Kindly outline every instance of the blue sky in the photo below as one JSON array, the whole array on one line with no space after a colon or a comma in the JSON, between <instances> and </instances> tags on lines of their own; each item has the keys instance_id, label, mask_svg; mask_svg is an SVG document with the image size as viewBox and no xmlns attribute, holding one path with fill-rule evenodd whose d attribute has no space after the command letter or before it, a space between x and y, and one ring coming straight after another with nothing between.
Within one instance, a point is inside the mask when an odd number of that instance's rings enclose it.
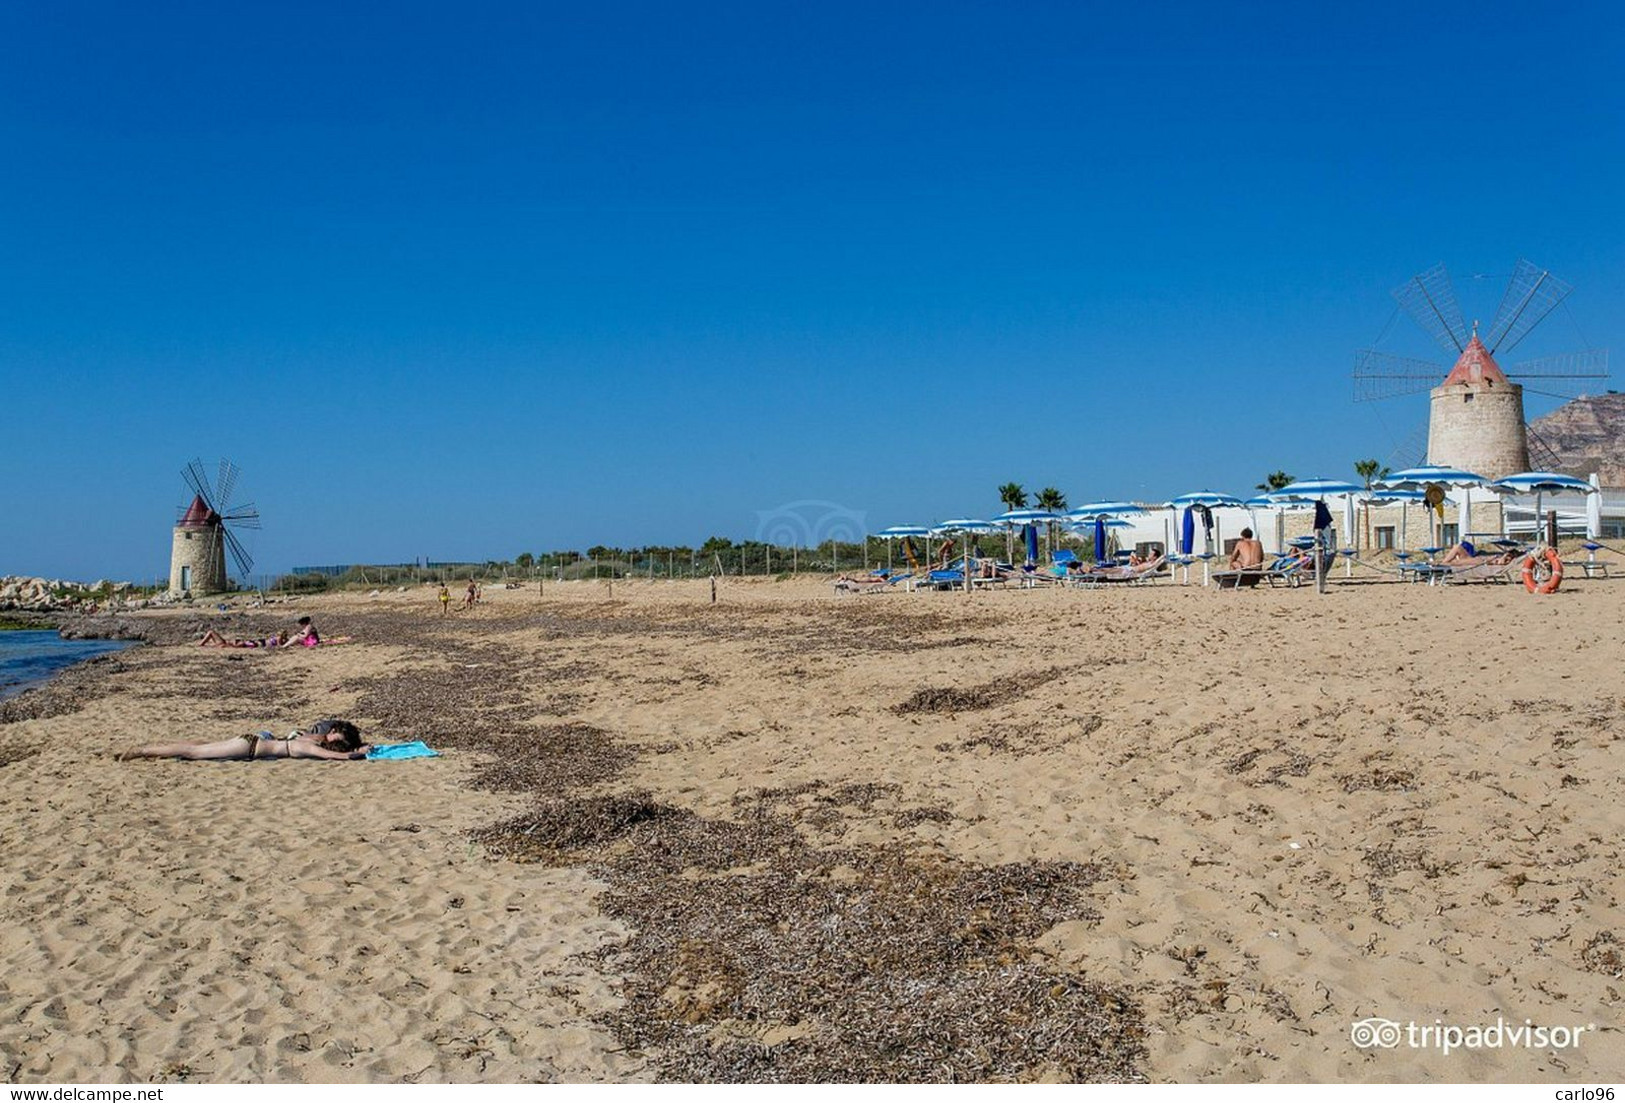
<instances>
[{"instance_id":1,"label":"blue sky","mask_svg":"<svg viewBox=\"0 0 1625 1103\"><path fill-rule=\"evenodd\" d=\"M1388 290L1439 260L1451 266L1467 313L1489 315L1518 256L1551 268L1578 290L1517 355L1619 344L1625 305L1625 100L1614 70L1625 49L1625 10L1614 4L1420 5L792 4L128 5L51 2L0 8L0 379L6 403L0 474L11 491L0 531L0 572L125 577L163 573L186 460L231 456L266 521L253 543L262 571L312 563L510 557L524 550L752 537L763 513L812 498L864 515L872 526L997 512L997 484L1058 485L1074 499L1248 490L1269 470L1347 476L1355 458L1395 456L1425 421L1425 399L1355 406L1348 378L1354 350L1378 339L1394 310ZM1401 354L1443 358L1401 318L1381 346Z\"/></svg>"}]
</instances>

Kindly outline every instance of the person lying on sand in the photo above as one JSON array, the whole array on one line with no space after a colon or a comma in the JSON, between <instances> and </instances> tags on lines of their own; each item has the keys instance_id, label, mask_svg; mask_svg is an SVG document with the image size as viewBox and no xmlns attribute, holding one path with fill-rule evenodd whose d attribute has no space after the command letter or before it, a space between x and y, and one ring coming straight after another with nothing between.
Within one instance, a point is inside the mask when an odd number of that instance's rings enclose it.
<instances>
[{"instance_id":1,"label":"person lying on sand","mask_svg":"<svg viewBox=\"0 0 1625 1103\"><path fill-rule=\"evenodd\" d=\"M199 642L199 646L227 648L271 648L286 644L289 638L287 631L280 631L262 639L258 638L227 638L211 628Z\"/></svg>"},{"instance_id":2,"label":"person lying on sand","mask_svg":"<svg viewBox=\"0 0 1625 1103\"><path fill-rule=\"evenodd\" d=\"M309 731L297 730L284 737L276 737L267 732L251 733L209 743L168 743L129 748L117 756L119 762L138 758L170 758L188 760L246 760L272 758L307 758L333 760L357 760L365 758L370 746L362 742L360 729L348 720L324 719L313 724Z\"/></svg>"}]
</instances>

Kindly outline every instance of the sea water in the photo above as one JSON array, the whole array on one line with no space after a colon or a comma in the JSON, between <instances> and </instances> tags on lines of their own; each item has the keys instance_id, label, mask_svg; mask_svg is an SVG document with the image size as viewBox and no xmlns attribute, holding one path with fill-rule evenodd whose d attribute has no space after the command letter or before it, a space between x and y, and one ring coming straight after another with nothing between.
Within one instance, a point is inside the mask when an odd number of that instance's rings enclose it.
<instances>
[{"instance_id":1,"label":"sea water","mask_svg":"<svg viewBox=\"0 0 1625 1103\"><path fill-rule=\"evenodd\" d=\"M132 641L114 640L65 640L52 630L26 630L22 631L0 631L0 700L12 696L33 685L43 682L62 669L95 656L123 649L132 645Z\"/></svg>"}]
</instances>

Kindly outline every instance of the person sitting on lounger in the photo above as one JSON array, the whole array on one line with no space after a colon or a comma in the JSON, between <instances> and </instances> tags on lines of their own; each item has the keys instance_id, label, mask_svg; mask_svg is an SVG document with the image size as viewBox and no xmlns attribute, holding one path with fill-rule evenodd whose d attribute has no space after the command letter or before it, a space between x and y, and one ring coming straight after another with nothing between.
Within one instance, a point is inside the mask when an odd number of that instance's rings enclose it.
<instances>
[{"instance_id":1,"label":"person sitting on lounger","mask_svg":"<svg viewBox=\"0 0 1625 1103\"><path fill-rule=\"evenodd\" d=\"M357 760L365 758L370 746L362 741L360 729L348 720L324 719L311 726L309 731L297 730L284 737L276 737L267 732L245 734L214 742L157 744L130 748L118 755L120 761L142 758L170 758L188 760L248 760L270 758L308 758L332 760Z\"/></svg>"},{"instance_id":2,"label":"person sitting on lounger","mask_svg":"<svg viewBox=\"0 0 1625 1103\"><path fill-rule=\"evenodd\" d=\"M1229 561L1229 567L1233 570L1262 568L1264 561L1264 552L1261 542L1254 537L1253 531L1249 528L1242 528L1240 537L1234 546Z\"/></svg>"}]
</instances>

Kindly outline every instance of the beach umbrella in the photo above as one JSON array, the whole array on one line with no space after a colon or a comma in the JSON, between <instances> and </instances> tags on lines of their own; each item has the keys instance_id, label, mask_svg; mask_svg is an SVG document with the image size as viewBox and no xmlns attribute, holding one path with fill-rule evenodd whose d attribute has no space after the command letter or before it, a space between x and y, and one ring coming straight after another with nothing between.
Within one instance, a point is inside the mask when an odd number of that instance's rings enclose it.
<instances>
[{"instance_id":1,"label":"beach umbrella","mask_svg":"<svg viewBox=\"0 0 1625 1103\"><path fill-rule=\"evenodd\" d=\"M1470 518L1471 498L1468 488L1484 486L1489 480L1471 471L1439 464L1425 464L1391 473L1380 484L1385 490L1413 490L1425 492L1430 485L1437 485L1443 488L1461 488L1459 529L1461 539L1467 539L1470 531ZM1408 506L1402 512L1408 512Z\"/></svg>"},{"instance_id":2,"label":"beach umbrella","mask_svg":"<svg viewBox=\"0 0 1625 1103\"><path fill-rule=\"evenodd\" d=\"M993 523L1012 526L1011 527L1062 520L1065 515L1049 511L1034 509L1021 509L1010 511L993 518Z\"/></svg>"},{"instance_id":3,"label":"beach umbrella","mask_svg":"<svg viewBox=\"0 0 1625 1103\"><path fill-rule=\"evenodd\" d=\"M1201 506L1211 512L1206 514L1206 520L1216 521L1210 510L1223 507L1240 508L1243 504L1241 500L1234 496L1208 490L1202 490L1181 495L1169 502L1169 508L1177 509ZM1222 547L1222 527L1219 527L1218 534L1215 538ZM1213 551L1210 545L1208 551Z\"/></svg>"},{"instance_id":4,"label":"beach umbrella","mask_svg":"<svg viewBox=\"0 0 1625 1103\"><path fill-rule=\"evenodd\" d=\"M1408 511L1411 504L1426 504L1426 491L1422 489L1400 489L1379 483L1363 500L1366 505L1400 504L1402 509L1398 551L1406 550ZM1446 504L1455 504L1451 498L1445 498Z\"/></svg>"},{"instance_id":5,"label":"beach umbrella","mask_svg":"<svg viewBox=\"0 0 1625 1103\"><path fill-rule=\"evenodd\" d=\"M1587 495L1597 492L1597 488L1585 480L1552 472L1531 471L1511 475L1488 484L1488 489L1504 495L1534 494L1536 498L1535 514L1537 531L1539 531L1543 508L1543 499L1545 495L1559 496L1567 494Z\"/></svg>"},{"instance_id":6,"label":"beach umbrella","mask_svg":"<svg viewBox=\"0 0 1625 1103\"><path fill-rule=\"evenodd\" d=\"M897 525L881 530L877 535L887 540L888 554L888 572L891 568L892 562L892 541L898 539L925 538L931 535L931 529L925 526L911 525Z\"/></svg>"},{"instance_id":7,"label":"beach umbrella","mask_svg":"<svg viewBox=\"0 0 1625 1103\"><path fill-rule=\"evenodd\" d=\"M1073 519L1092 520L1098 516L1123 516L1143 514L1147 512L1146 508L1132 502L1115 501L1104 501L1086 504L1069 510L1065 516Z\"/></svg>"},{"instance_id":8,"label":"beach umbrella","mask_svg":"<svg viewBox=\"0 0 1625 1103\"><path fill-rule=\"evenodd\" d=\"M1235 496L1209 491L1197 491L1174 498L1168 504L1170 508L1178 509L1199 504L1210 508L1227 507L1243 507L1244 503Z\"/></svg>"},{"instance_id":9,"label":"beach umbrella","mask_svg":"<svg viewBox=\"0 0 1625 1103\"><path fill-rule=\"evenodd\" d=\"M1097 564L1106 562L1107 541L1106 517L1097 515L1093 526L1094 556Z\"/></svg>"},{"instance_id":10,"label":"beach umbrella","mask_svg":"<svg viewBox=\"0 0 1625 1103\"><path fill-rule=\"evenodd\" d=\"M972 535L988 534L996 531L996 526L989 522L982 520L961 518L940 522L935 528L936 534L962 534L964 538L964 570L965 588L968 594L971 588L971 566L970 543Z\"/></svg>"},{"instance_id":11,"label":"beach umbrella","mask_svg":"<svg viewBox=\"0 0 1625 1103\"><path fill-rule=\"evenodd\" d=\"M1009 535L1013 537L1014 528L1021 527L1031 530L1024 534L1028 550L1028 558L1030 562L1037 563L1037 535L1036 526L1040 524L1048 524L1065 519L1064 515L1050 511L1039 509L1020 509L1010 511L993 518L993 522L1007 527Z\"/></svg>"}]
</instances>

